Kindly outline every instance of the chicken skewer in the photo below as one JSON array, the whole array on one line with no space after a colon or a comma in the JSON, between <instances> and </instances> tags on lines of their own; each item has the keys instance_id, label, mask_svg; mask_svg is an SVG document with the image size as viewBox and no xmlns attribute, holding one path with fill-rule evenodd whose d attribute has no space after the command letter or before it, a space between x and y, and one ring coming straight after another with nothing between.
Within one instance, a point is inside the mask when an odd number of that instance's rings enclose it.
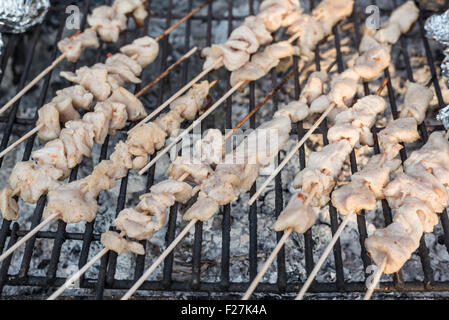
<instances>
[{"instance_id":1,"label":"chicken skewer","mask_svg":"<svg viewBox=\"0 0 449 320\"><path fill-rule=\"evenodd\" d=\"M442 212L447 206L449 202L449 194L446 187L449 185L447 156L449 155L449 143L443 131L436 131L430 135L426 143L422 148L411 153L410 157L404 163L404 173L399 173L383 190L390 206L396 210L393 222L383 229L378 229L365 240L365 246L378 267L375 276L365 295L363 300L369 300L383 273L388 274L398 272L420 245L420 241L424 233L433 231L434 227L439 221L437 213Z\"/></svg>"},{"instance_id":2,"label":"chicken skewer","mask_svg":"<svg viewBox=\"0 0 449 320\"><path fill-rule=\"evenodd\" d=\"M353 174L353 181L356 179L355 183L350 183L344 187L339 189L332 194L332 202L339 212L345 216L339 227L311 272L296 298L296 300L302 300L304 296L318 272L330 253L339 237L352 216L363 209L368 210L372 210L376 200L383 199L383 194L377 190L377 194L371 190L369 193L365 185L366 181L373 182L376 177L382 182L378 185L382 188L386 185L389 173L400 164L394 164L391 159L399 152L400 146L396 144L403 141L399 130L410 132L413 137L406 142L411 142L419 137L416 126L423 119L433 94L428 88L431 84L432 79L427 85L424 91L424 87L411 83L407 91L405 101L405 107L400 114L400 118L387 126L384 130L379 133L382 148L384 151L380 157L374 156L362 171ZM350 199L355 201L350 210L344 203L345 194L350 193ZM413 110L418 111L413 118L409 118L409 111ZM412 99L418 95L425 99ZM389 143L396 146L387 148ZM368 176L367 180L364 180L364 175ZM408 121L411 119L416 119L416 121ZM364 186L359 186L360 182ZM410 104L411 100L415 103ZM359 201L355 199L359 197ZM407 129L409 125L410 130Z\"/></svg>"},{"instance_id":3,"label":"chicken skewer","mask_svg":"<svg viewBox=\"0 0 449 320\"><path fill-rule=\"evenodd\" d=\"M196 120L187 128L180 134L166 147L160 152L145 166L139 171L139 175L143 174L156 163L159 159L173 148L178 142L198 125L205 118L217 108L230 96L241 87L247 84L249 81L245 80L241 80L235 84L215 103L200 117ZM290 46L292 51L291 43L295 41L300 34L299 33L293 36L292 36L285 42L280 45ZM284 50L280 57L276 57L278 64L281 58L292 55L294 53L288 49L288 53ZM276 48L277 44L275 44L268 47L269 48ZM270 66L270 68L274 66Z\"/></svg>"},{"instance_id":4,"label":"chicken skewer","mask_svg":"<svg viewBox=\"0 0 449 320\"><path fill-rule=\"evenodd\" d=\"M309 229L310 225L314 223L315 212L309 206L314 201L316 202L315 196L323 197L320 194L328 192L317 184L310 184L306 192L308 195L305 201L303 194L293 195L287 206L281 214L275 224L275 230L280 231L284 230L284 235L279 241L259 272L252 282L242 298L242 300L248 300L256 288L276 256L287 240L292 232L303 233ZM332 143L327 146L320 152L312 153L309 157L309 166L312 166L309 170L313 170L313 166L320 165L322 158L326 158L333 162L332 167L328 169L329 175L335 176L339 166L344 160L346 154L354 143L349 144L345 139L341 142ZM384 110L383 100L378 98L388 81L383 81L382 85L378 89L375 96L368 96L359 100L354 107L355 113L359 113L366 118L366 126L373 125L376 115ZM294 214L300 212L304 212L302 219L298 219ZM360 133L357 133L360 137L362 132L360 128ZM364 110L370 108L371 106L373 110ZM376 103L378 106L373 107Z\"/></svg>"},{"instance_id":5,"label":"chicken skewer","mask_svg":"<svg viewBox=\"0 0 449 320\"><path fill-rule=\"evenodd\" d=\"M82 50L90 46L98 47L99 45L94 32L103 28L100 26L109 20L104 18L98 24L88 29L81 34L77 33L70 37L70 39L63 39L58 46L62 53L59 57L52 62L51 65L44 70L2 107L0 109L0 115L4 112L24 95L46 75L58 65L62 61L66 58L72 62L76 62L80 57ZM172 31L206 6L211 0L207 0L184 16L173 25L160 34L155 40L157 42L166 36ZM139 15L138 19L142 23L147 14L145 9L140 5L133 9L139 11ZM119 0L113 5L119 7L126 6L125 0ZM110 28L124 28L123 25L119 27L117 24L115 26L105 27L106 30ZM129 10L133 8L127 7L124 12ZM122 17L124 16L122 12L117 13ZM102 6L96 9L100 9L108 6ZM109 39L102 37L104 41ZM79 37L83 37L82 41ZM92 40L93 36L96 39Z\"/></svg>"},{"instance_id":6,"label":"chicken skewer","mask_svg":"<svg viewBox=\"0 0 449 320\"><path fill-rule=\"evenodd\" d=\"M368 81L379 77L382 71L387 68L390 63L390 55L391 45L397 42L400 35L408 32L418 17L419 11L413 1L408 1L393 12L387 24L396 30L394 38L387 37L391 31L385 31L386 26L379 30L373 37L366 33L358 50L362 53L356 61L354 67L345 71L346 77L334 80L335 92L329 92L328 99L331 102L328 107L324 112L322 117L314 124L313 131L317 127L334 108L344 105L343 101L349 97L343 94L355 95L356 84L362 79ZM267 179L248 202L249 205L253 204L268 185L279 173L296 153L305 142L311 134L309 129L306 137L297 143L295 147L291 150L281 163ZM351 87L348 81L353 81Z\"/></svg>"},{"instance_id":7,"label":"chicken skewer","mask_svg":"<svg viewBox=\"0 0 449 320\"><path fill-rule=\"evenodd\" d=\"M280 90L283 86L296 72L296 70L292 70L270 93L235 126L224 136L223 141L225 141L230 138L233 133L238 129L266 103L276 92ZM66 281L67 282L48 298L49 300L53 300L59 296L64 290L70 287L73 282L77 280L98 260L111 249L105 248L95 256L82 268ZM195 220L192 220L163 253L158 258L147 272L151 273L163 262L166 257L186 235L196 222ZM176 181L182 182L190 175L187 171Z\"/></svg>"},{"instance_id":8,"label":"chicken skewer","mask_svg":"<svg viewBox=\"0 0 449 320\"><path fill-rule=\"evenodd\" d=\"M183 62L188 58L194 54L199 48L195 47L185 54L173 64L154 80L139 91L135 96L137 99L141 96L161 80L165 78L169 73L172 70ZM41 122L31 130L17 140L0 153L0 158L4 157L8 153L23 142L33 135L38 132L46 126L46 122ZM178 96L182 94L182 90L181 90L174 94ZM170 99L172 101L176 99ZM152 114L158 114L153 112Z\"/></svg>"},{"instance_id":9,"label":"chicken skewer","mask_svg":"<svg viewBox=\"0 0 449 320\"><path fill-rule=\"evenodd\" d=\"M59 175L53 178L49 173L47 179L49 198L49 202L44 213L46 219L24 237L0 256L0 262L2 261L47 224L57 218L61 218L68 223L78 222L82 220L91 221L95 216L96 212L94 202L95 194L114 186L113 181L107 180L122 176L124 172L133 167L149 154L153 153L156 148L160 148L165 142L166 132L171 133L177 129L170 118L177 115L177 107L182 114L177 116L181 119L194 117L201 104L195 100L206 99L209 89L215 85L217 80L210 84L206 81L193 88L187 95L193 96L190 100L190 106L183 104L181 96L178 104L173 105L173 111L158 118L155 123L148 124L137 132L129 135L127 143L119 142L111 156L111 160L103 162L97 167L93 174L80 181L70 183L66 186L51 180L59 178ZM1 191L0 205L4 218L13 220L17 218L18 206L13 197L18 191L7 187ZM13 185L18 185L17 189L22 190L21 176L12 179ZM65 204L67 200L73 205L77 203L80 207L66 212L72 206ZM32 194L25 197L39 198L41 193L39 190L37 195ZM42 169L53 170L49 165L44 164ZM60 193L66 193L67 199L60 195ZM26 162L19 166L27 168ZM182 120L178 120L178 127ZM153 135L152 139L147 137ZM19 170L16 165L15 170ZM23 183L28 183L26 179Z\"/></svg>"}]
</instances>

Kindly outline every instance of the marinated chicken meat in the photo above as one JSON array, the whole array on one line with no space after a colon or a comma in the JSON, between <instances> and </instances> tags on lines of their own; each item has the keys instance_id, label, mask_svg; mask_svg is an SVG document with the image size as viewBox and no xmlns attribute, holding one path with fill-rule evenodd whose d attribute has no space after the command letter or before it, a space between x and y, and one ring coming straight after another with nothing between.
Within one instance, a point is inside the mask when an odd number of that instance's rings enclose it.
<instances>
[{"instance_id":1,"label":"marinated chicken meat","mask_svg":"<svg viewBox=\"0 0 449 320\"><path fill-rule=\"evenodd\" d=\"M299 193L292 195L287 205L281 213L277 219L273 227L276 232L283 231L292 228L294 232L299 233L305 233L315 222L317 217L317 213L315 209L309 206L304 205L304 198L302 194Z\"/></svg>"},{"instance_id":2,"label":"marinated chicken meat","mask_svg":"<svg viewBox=\"0 0 449 320\"><path fill-rule=\"evenodd\" d=\"M109 122L108 134L115 135L117 130L124 128L128 119L127 107L125 104L117 102L112 102L108 100L103 102L97 103L93 110L97 113L103 113Z\"/></svg>"},{"instance_id":3,"label":"marinated chicken meat","mask_svg":"<svg viewBox=\"0 0 449 320\"><path fill-rule=\"evenodd\" d=\"M7 220L11 221L19 219L18 218L18 213L19 209L18 205L16 201L13 197L14 197L14 190L9 187L5 187L4 189L0 190L0 210L4 219Z\"/></svg>"},{"instance_id":4,"label":"marinated chicken meat","mask_svg":"<svg viewBox=\"0 0 449 320\"><path fill-rule=\"evenodd\" d=\"M104 247L115 252L119 254L131 252L141 255L145 255L145 250L142 244L132 241L127 240L122 237L117 233L112 231L107 231L101 235L101 242Z\"/></svg>"},{"instance_id":5,"label":"marinated chicken meat","mask_svg":"<svg viewBox=\"0 0 449 320\"><path fill-rule=\"evenodd\" d=\"M181 117L187 120L193 120L199 112L209 92L209 87L210 85L208 81L204 81L193 85L191 89L184 95L180 97L173 101L170 105L170 109L177 112Z\"/></svg>"},{"instance_id":6,"label":"marinated chicken meat","mask_svg":"<svg viewBox=\"0 0 449 320\"><path fill-rule=\"evenodd\" d=\"M120 14L126 15L131 14L136 23L139 27L143 27L144 21L148 14L145 8L145 0L115 0L113 5L113 9Z\"/></svg>"},{"instance_id":7,"label":"marinated chicken meat","mask_svg":"<svg viewBox=\"0 0 449 320\"><path fill-rule=\"evenodd\" d=\"M189 174L188 181L192 181L200 184L204 180L212 173L212 169L207 165L203 163L198 159L186 156L178 156L172 161L167 170L167 175L176 180L180 178L187 173Z\"/></svg>"},{"instance_id":8,"label":"marinated chicken meat","mask_svg":"<svg viewBox=\"0 0 449 320\"><path fill-rule=\"evenodd\" d=\"M308 105L306 103L297 101L293 101L283 106L277 111L275 113L273 117L275 119L279 118L284 117L290 118L291 122L296 123L306 118L309 114L310 113Z\"/></svg>"},{"instance_id":9,"label":"marinated chicken meat","mask_svg":"<svg viewBox=\"0 0 449 320\"><path fill-rule=\"evenodd\" d=\"M373 139L371 135L370 130L374 123L377 115L382 113L386 108L386 103L384 99L378 96L370 95L358 100L354 106L346 111L340 113L336 116L335 123L328 131L328 139L330 143L336 142L340 140L345 139L349 141L352 148L359 143L366 143L369 145L373 145Z\"/></svg>"},{"instance_id":10,"label":"marinated chicken meat","mask_svg":"<svg viewBox=\"0 0 449 320\"><path fill-rule=\"evenodd\" d=\"M328 74L324 71L315 71L310 74L308 78L307 82L303 89L301 90L300 101L310 105L314 101L325 93L326 89L326 83L328 79Z\"/></svg>"},{"instance_id":11,"label":"marinated chicken meat","mask_svg":"<svg viewBox=\"0 0 449 320\"><path fill-rule=\"evenodd\" d=\"M333 26L338 22L343 19L347 17L352 14L354 4L354 0L323 0L313 9L312 15L317 21L321 23L324 29L326 35L331 34Z\"/></svg>"},{"instance_id":12,"label":"marinated chicken meat","mask_svg":"<svg viewBox=\"0 0 449 320\"><path fill-rule=\"evenodd\" d=\"M426 112L433 97L433 92L432 90L414 82L410 82L407 87L407 91L404 100L404 104L400 111L400 117L412 117L416 119L419 125L425 120Z\"/></svg>"},{"instance_id":13,"label":"marinated chicken meat","mask_svg":"<svg viewBox=\"0 0 449 320\"><path fill-rule=\"evenodd\" d=\"M127 29L127 19L125 14L116 11L113 7L105 6L99 6L93 10L91 15L88 15L87 20L90 26L95 29L98 33L103 42L115 42L118 40L120 32Z\"/></svg>"},{"instance_id":14,"label":"marinated chicken meat","mask_svg":"<svg viewBox=\"0 0 449 320\"><path fill-rule=\"evenodd\" d=\"M288 33L293 34L300 33L297 43L300 48L300 54L307 59L311 59L314 55L314 51L319 42L323 40L326 36L322 23L318 21L313 17L304 13L293 25L288 28Z\"/></svg>"},{"instance_id":15,"label":"marinated chicken meat","mask_svg":"<svg viewBox=\"0 0 449 320\"><path fill-rule=\"evenodd\" d=\"M413 118L399 118L389 123L384 130L381 131L378 135L379 145L381 149L388 159L393 159L399 152L403 147L401 144L402 142L407 143L412 143L420 138L419 134L417 130L417 121Z\"/></svg>"},{"instance_id":16,"label":"marinated chicken meat","mask_svg":"<svg viewBox=\"0 0 449 320\"><path fill-rule=\"evenodd\" d=\"M152 216L146 215L141 213L134 209L123 209L114 221L113 224L118 230L122 231L122 234L126 235L131 238L138 240L142 240L146 239L151 238L156 230L156 225L154 221Z\"/></svg>"},{"instance_id":17,"label":"marinated chicken meat","mask_svg":"<svg viewBox=\"0 0 449 320\"><path fill-rule=\"evenodd\" d=\"M280 1L266 0L261 3L259 9L259 13L257 17L262 20L265 25L266 29L270 32L274 32L282 26L285 26L284 21L288 16L292 12L296 10L300 10L299 1L293 0L282 0Z\"/></svg>"},{"instance_id":18,"label":"marinated chicken meat","mask_svg":"<svg viewBox=\"0 0 449 320\"><path fill-rule=\"evenodd\" d=\"M81 163L83 157L90 157L93 146L94 141L93 140L95 135L93 126L80 120L66 122L66 128L61 129L60 138L64 144L64 146L67 158L68 167L73 168L77 165Z\"/></svg>"},{"instance_id":19,"label":"marinated chicken meat","mask_svg":"<svg viewBox=\"0 0 449 320\"><path fill-rule=\"evenodd\" d=\"M61 53L65 54L68 61L73 63L77 62L80 57L83 50L89 47L99 48L99 42L95 30L89 28L85 30L81 33L77 35L71 37L65 38L58 42L57 46Z\"/></svg>"},{"instance_id":20,"label":"marinated chicken meat","mask_svg":"<svg viewBox=\"0 0 449 320\"><path fill-rule=\"evenodd\" d=\"M60 125L59 113L55 103L48 103L40 108L38 111L38 119L36 123L37 127L42 125L38 132L38 138L42 141L47 141L52 140L58 138L61 130Z\"/></svg>"},{"instance_id":21,"label":"marinated chicken meat","mask_svg":"<svg viewBox=\"0 0 449 320\"><path fill-rule=\"evenodd\" d=\"M234 86L241 81L254 81L264 76L275 66L279 64L280 59L292 56L294 54L298 52L288 41L281 41L268 46L264 50L253 55L251 61L238 68L231 70L232 72L230 80L231 86Z\"/></svg>"},{"instance_id":22,"label":"marinated chicken meat","mask_svg":"<svg viewBox=\"0 0 449 320\"><path fill-rule=\"evenodd\" d=\"M80 85L75 85L56 91L56 95L59 96L70 97L73 107L86 110L90 109L93 99L93 95L82 86Z\"/></svg>"},{"instance_id":23,"label":"marinated chicken meat","mask_svg":"<svg viewBox=\"0 0 449 320\"><path fill-rule=\"evenodd\" d=\"M147 114L142 103L138 99L137 97L121 86L118 90L113 90L112 94L108 100L112 102L121 103L126 105L127 114L130 121L135 121L144 118Z\"/></svg>"},{"instance_id":24,"label":"marinated chicken meat","mask_svg":"<svg viewBox=\"0 0 449 320\"><path fill-rule=\"evenodd\" d=\"M33 161L25 161L23 162L18 162L14 167L9 178L9 184L16 194L27 203L36 203L40 196L47 193L51 189L55 188L58 184L58 180L63 177L63 171L47 164L38 165Z\"/></svg>"},{"instance_id":25,"label":"marinated chicken meat","mask_svg":"<svg viewBox=\"0 0 449 320\"><path fill-rule=\"evenodd\" d=\"M354 71L358 73L365 81L370 81L379 77L382 73L389 65L391 61L391 57L390 53L391 47L388 45L381 45L363 53L360 57L356 59L354 67Z\"/></svg>"},{"instance_id":26,"label":"marinated chicken meat","mask_svg":"<svg viewBox=\"0 0 449 320\"><path fill-rule=\"evenodd\" d=\"M127 56L130 57L138 62L142 68L144 68L153 62L157 57L159 51L159 47L158 42L148 36L143 36L145 37L138 38L131 43L120 48L120 51Z\"/></svg>"},{"instance_id":27,"label":"marinated chicken meat","mask_svg":"<svg viewBox=\"0 0 449 320\"><path fill-rule=\"evenodd\" d=\"M62 184L48 191L48 201L42 217L46 218L53 214L58 215L58 218L69 224L72 223L76 223L82 221L91 222L95 217L98 210L98 206L96 198L93 194L90 193L86 187L88 182L84 179L78 181L74 181L67 184Z\"/></svg>"},{"instance_id":28,"label":"marinated chicken meat","mask_svg":"<svg viewBox=\"0 0 449 320\"><path fill-rule=\"evenodd\" d=\"M39 165L50 165L56 168L61 170L63 173L63 178L68 177L70 173L64 144L61 139L56 139L46 143L44 147L36 150L32 152L31 156L34 161Z\"/></svg>"},{"instance_id":29,"label":"marinated chicken meat","mask_svg":"<svg viewBox=\"0 0 449 320\"><path fill-rule=\"evenodd\" d=\"M165 139L167 135L156 123L151 122L140 126L131 131L128 136L126 143L129 147L129 152L134 156L145 156L153 154L157 150L163 147L165 143Z\"/></svg>"},{"instance_id":30,"label":"marinated chicken meat","mask_svg":"<svg viewBox=\"0 0 449 320\"><path fill-rule=\"evenodd\" d=\"M104 69L99 69L91 68L84 66L77 70L76 69L76 73L68 72L61 72L60 75L64 78L71 82L77 83L82 86L88 91L92 93L96 99L102 101L106 100L109 96L111 92L111 87L108 81L108 71Z\"/></svg>"},{"instance_id":31,"label":"marinated chicken meat","mask_svg":"<svg viewBox=\"0 0 449 320\"><path fill-rule=\"evenodd\" d=\"M201 183L200 190L207 196L215 201L220 205L225 205L238 199L238 194L231 184L227 182L222 181L220 178L215 175L211 175Z\"/></svg>"},{"instance_id":32,"label":"marinated chicken meat","mask_svg":"<svg viewBox=\"0 0 449 320\"><path fill-rule=\"evenodd\" d=\"M213 199L206 196L200 192L197 200L183 215L183 220L190 221L196 219L203 222L208 220L219 210L219 206L217 202Z\"/></svg>"},{"instance_id":33,"label":"marinated chicken meat","mask_svg":"<svg viewBox=\"0 0 449 320\"><path fill-rule=\"evenodd\" d=\"M216 165L221 163L223 157L224 145L224 138L220 130L216 129L208 129L204 134L203 138L199 140L195 144L195 155L204 163L208 165Z\"/></svg>"},{"instance_id":34,"label":"marinated chicken meat","mask_svg":"<svg viewBox=\"0 0 449 320\"><path fill-rule=\"evenodd\" d=\"M331 88L328 97L329 101L334 103L338 106L347 106L351 104L357 92L358 84L360 80L360 75L352 69L347 69L336 77L331 83Z\"/></svg>"}]
</instances>

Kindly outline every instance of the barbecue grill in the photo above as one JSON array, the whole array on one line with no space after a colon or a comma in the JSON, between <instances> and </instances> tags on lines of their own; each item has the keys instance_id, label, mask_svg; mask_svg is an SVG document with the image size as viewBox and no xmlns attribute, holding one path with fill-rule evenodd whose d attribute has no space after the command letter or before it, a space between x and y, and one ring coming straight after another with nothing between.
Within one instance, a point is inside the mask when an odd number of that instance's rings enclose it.
<instances>
[{"instance_id":1,"label":"barbecue grill","mask_svg":"<svg viewBox=\"0 0 449 320\"><path fill-rule=\"evenodd\" d=\"M162 294L175 291L190 292L194 296L203 293L231 296L245 291L257 273L259 245L262 240L258 232L258 214L260 207L257 202L249 208L247 224L249 239L248 263L249 281L234 281L230 271L232 242L231 233L233 210L229 204L220 209L221 222L221 242L220 276L217 282L203 281L201 276L203 236L203 226L201 222L196 223L193 239L191 273L186 280L173 280L174 254L170 254L164 262L160 279L147 281L139 288L144 292ZM39 294L47 295L65 282L67 278L57 276L58 267L64 263L61 253L63 244L74 241L82 244L80 252L75 252L80 269L88 260L92 246L99 243L101 233L93 222L85 224L84 232L71 232L63 221L57 221L57 231L42 231L28 241L22 253L9 256L2 264L0 270L0 295L4 292L5 286L42 288ZM206 31L205 45L210 45L215 23L226 22L228 33L240 23L247 13L253 14L258 7L258 0L248 0L248 11L241 15L234 15L234 0L215 0L179 28L184 32L184 52L197 43L191 43L192 22L201 22ZM418 253L424 280L405 281L401 272L394 275L392 281L380 282L380 292L449 292L449 281L435 281L429 250L423 237ZM110 252L101 259L98 275L94 277L82 276L78 287L89 289L88 296L102 299L108 296L106 289L129 289L135 281L130 279L119 279L116 273L118 262L116 253ZM51 83L57 75L54 71L45 77L39 89L39 97L33 111L35 117L18 117L20 101L30 98L26 95L12 106L7 116L0 117L2 136L0 150L4 150L11 141L11 135L16 131L28 130L36 122L37 108L42 106L53 93ZM365 281L349 281L345 277L342 245L338 240L333 250L335 281L315 281L309 292L331 294L361 292L366 290ZM285 295L298 292L303 284L296 279L292 279L287 272L286 254L283 248L277 257L276 271L277 283L262 282L255 293ZM42 197L34 207L30 230L16 222L2 220L0 230L0 252L6 250L40 222L47 197ZM445 106L432 51L424 30L424 21L432 13L422 10L417 25L440 108ZM17 88L17 92L32 78L30 72L38 43L42 39L44 26L40 25L26 35L31 39L26 46L26 57L22 73ZM36 254L36 241L51 241L51 255L44 276L29 275L29 271L33 258ZM20 43L25 35L9 35L0 62L0 86L9 60L15 61L21 49ZM48 62L57 58L56 42L62 38L66 16L64 8L72 2L53 1L53 7L44 24L48 24L50 19L58 16L59 22L57 35ZM166 12L151 12L140 32L144 34L148 33L148 26L152 19L164 19L167 27L183 16L172 12L178 1L168 0ZM364 247L364 241L368 234L365 216L363 211L357 218L363 271L373 264ZM178 228L176 223L185 208L175 204L170 211L165 237L165 247L175 238ZM400 56L392 56L392 61L402 63L405 67L408 80L413 81L414 77L405 34L396 45L401 47ZM282 212L286 195L283 186L290 182L277 175L274 186L275 206L273 221ZM304 234L304 253L306 274L310 274L314 265L314 252L313 229ZM354 45L359 44L364 14L360 1L356 1L354 12L350 18L355 26ZM108 206L116 205L116 213L126 207L129 178L125 177L121 181L118 198L109 200ZM159 83L155 90L155 101L146 103L147 109L160 105L170 94L170 80ZM333 29L338 71L342 72L345 68L341 43L341 22ZM171 45L168 37L162 40L157 74L164 71L170 58ZM439 216L444 235L440 240L449 252L449 220L446 210ZM145 256L136 256L133 270L128 271L137 280L146 269ZM298 58L294 57L292 67L297 73L289 83L294 85L294 96L298 99L301 89L299 81ZM387 85L389 103L393 117L397 118L397 104L393 86L390 80ZM187 61L182 64L180 78L184 84L195 75L191 63ZM443 129L441 125L431 125L423 123L419 128L422 145L427 139L430 131ZM84 18L80 24L83 29L86 25L86 13L102 2L87 0L81 3ZM225 128L232 129L232 96L223 107L225 111ZM338 212L329 204L330 227L333 234L337 229L339 224ZM248 112L256 106L256 84L252 82L249 86ZM34 147L35 135L25 143L22 160L28 160ZM386 201L382 201L382 212L385 225L392 223L392 213ZM102 146L95 164L107 158L108 146L112 144L108 137ZM145 175L146 187L142 193L153 184L156 168L152 167ZM327 125L324 121L316 133L322 135L323 143L327 144ZM216 15L213 8L218 4L222 6L227 4L227 15ZM357 172L357 159L353 150L350 157L350 166L352 173ZM88 61L91 65L108 51L104 45L98 49L94 60ZM304 145L299 152L299 165L302 170L306 163ZM296 127L295 133L300 140L306 131L301 121ZM319 47L316 47L315 67L318 71L322 68ZM188 0L185 13L199 5L200 1ZM18 273L12 272L10 266L13 260L21 261ZM71 172L70 181L80 178L78 166ZM274 71L270 75L273 88L280 81ZM250 118L250 127L255 128L258 114ZM369 83L364 83L364 95L370 94ZM275 93L272 104L277 108L279 97ZM401 160L405 162L407 155L404 148L401 152ZM400 5L402 1L394 0L391 9ZM121 36L120 42L131 36L127 32ZM375 152L379 154L379 147L375 138ZM157 2L149 0L149 9ZM253 185L250 195L254 194L257 188ZM384 77L391 77L388 68ZM309 6L314 8L314 1L310 0ZM374 134L383 128L373 128ZM282 152L278 157L277 162L282 161ZM71 64L70 69L75 70L77 65ZM283 233L277 233L278 241ZM4 163L0 158L0 167ZM365 279L371 274L365 273ZM230 75L227 71L227 81Z\"/></svg>"}]
</instances>

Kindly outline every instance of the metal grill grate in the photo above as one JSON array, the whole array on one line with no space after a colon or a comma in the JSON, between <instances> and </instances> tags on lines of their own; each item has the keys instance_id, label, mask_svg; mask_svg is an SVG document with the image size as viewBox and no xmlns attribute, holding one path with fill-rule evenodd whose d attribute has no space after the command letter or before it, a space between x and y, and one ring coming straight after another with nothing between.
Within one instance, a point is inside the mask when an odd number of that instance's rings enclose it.
<instances>
[{"instance_id":1,"label":"metal grill grate","mask_svg":"<svg viewBox=\"0 0 449 320\"><path fill-rule=\"evenodd\" d=\"M18 275L8 274L12 256L4 261L0 269L0 293L5 285L20 286L57 287L67 280L56 276L58 265L61 261L61 248L65 241L82 241L78 264L81 268L87 261L91 244L99 241L100 235L93 230L95 221L86 224L84 233L67 232L65 223L58 221L57 231L41 231L27 243L21 261L21 267ZM249 282L233 282L230 278L231 224L232 207L228 205L221 208L222 221L221 276L218 282L201 282L201 261L203 224L198 222L195 227L192 254L192 269L190 281L172 281L174 258L173 253L168 256L163 264L162 281L147 281L142 285L141 290L175 291L242 292L248 287ZM424 275L424 281L403 281L401 273L395 275L393 281L380 283L383 291L390 292L423 291L449 291L449 282L436 282L434 278L428 249L423 238L418 252ZM117 254L110 252L102 258L98 278L81 278L80 287L95 289L95 298L103 299L105 289L127 289L133 284L134 280L120 280L116 278ZM213 14L214 1L208 5L206 15L200 13L180 27L184 29L184 50L188 50L191 45L191 22L197 20L206 24L206 44L210 46L214 21L227 21L228 34L245 17L233 15L234 0L227 0L228 8L227 16ZM334 248L336 280L332 282L314 282L310 291L319 293L360 292L365 290L365 282L349 282L345 280L341 246L339 240ZM260 283L257 292L270 293L297 292L303 284L289 279L286 269L285 253L283 248L277 258L277 283ZM45 277L33 276L28 274L37 239L53 239L53 246ZM258 207L256 202L248 210L249 243L249 277L250 282L257 274L258 234ZM30 127L36 123L37 109L34 118L18 118L17 113L21 99L11 109L8 116L0 117L0 121L3 125L3 133L0 151L9 144L12 131L16 126ZM419 22L420 33L440 108L445 106L430 46L424 35L423 26L427 12L421 11ZM19 224L3 220L0 230L0 253L4 250L6 243L11 246L29 230L20 230ZM21 89L28 80L36 46L42 35L42 27L38 26L32 32L23 72L16 91ZM146 34L152 18L165 19L166 28L183 15L173 13L173 0L168 0L167 11L162 14L152 12L146 20L140 34ZM367 226L363 212L357 219L361 249L361 258L365 270L371 263L363 244L367 234ZM8 62L14 55L15 50L23 35L11 35L0 60L0 67L3 72ZM306 272L310 273L314 267L312 229L304 234L304 249ZM176 204L170 211L165 239L166 245L170 244L176 234L176 222L180 208ZM279 215L283 208L284 199L282 186L287 183L279 174L275 180L275 216ZM401 37L399 44L402 50L399 59L403 60L409 81L414 79L405 37ZM363 11L357 3L351 18L355 26L354 47L360 42L361 22ZM340 25L333 30L339 73L345 69L340 38ZM121 180L116 209L116 214L125 207L128 182L128 176ZM166 69L170 51L169 37L165 37L161 44L160 72ZM31 229L40 222L47 197L42 197L35 206L31 225ZM42 107L48 94L52 75L51 73L44 78L37 105ZM55 43L61 38L64 27L65 11L59 9L72 1L56 2L60 21ZM440 216L444 234L444 242L449 252L449 221L446 210ZM397 105L391 80L388 84L388 97L393 117L397 118ZM134 279L140 278L145 268L145 256L138 256L133 271ZM167 83L163 80L157 87L156 105L160 105L167 93ZM339 218L335 208L331 204L329 210L332 234L338 229ZM232 96L226 102L225 128L232 128ZM298 59L294 58L293 67L296 71L294 83L294 94L297 99L301 90L298 78ZM193 75L189 70L189 60L182 64L182 82L186 83ZM249 112L256 104L255 83L249 85ZM29 160L33 147L35 135L26 142L23 160ZM385 225L392 223L392 213L384 200L382 206ZM155 177L155 166L146 173L146 191L152 185ZM423 141L427 141L428 129L442 129L441 126L429 128L422 124L419 128ZM101 148L99 161L106 159L109 141L109 136ZM327 124L323 122L318 131L327 145ZM295 128L299 140L307 132L300 121ZM299 151L300 169L304 168L306 163L304 146ZM350 155L351 172L357 171L357 161L354 151ZM255 0L249 0L248 11L252 15L258 5ZM100 61L106 47L101 45L96 54L96 61ZM200 3L196 0L188 0L187 12ZM320 51L317 46L315 64L320 71ZM91 10L91 0L85 0L84 14ZM275 71L270 74L273 88L278 83ZM78 167L71 172L70 181L77 180ZM250 120L250 128L256 128L256 114ZM57 53L55 44L49 61L56 59ZM120 43L130 42L126 33L121 36ZM276 93L273 98L274 109L277 109L278 99ZM369 85L364 83L364 93L369 95ZM401 158L405 162L406 152L402 149ZM250 195L255 194L256 185L251 188ZM379 152L376 138L375 153ZM227 89L229 86L229 73L227 73ZM389 77L389 70L385 70L385 77ZM314 1L310 0L310 7L314 7ZM374 128L374 134L382 128ZM0 76L0 85L3 78L4 72ZM393 1L394 8L400 4ZM277 240L283 235L278 232ZM87 24L84 18L82 28ZM278 162L282 161L280 153ZM71 66L75 71L76 65Z\"/></svg>"}]
</instances>

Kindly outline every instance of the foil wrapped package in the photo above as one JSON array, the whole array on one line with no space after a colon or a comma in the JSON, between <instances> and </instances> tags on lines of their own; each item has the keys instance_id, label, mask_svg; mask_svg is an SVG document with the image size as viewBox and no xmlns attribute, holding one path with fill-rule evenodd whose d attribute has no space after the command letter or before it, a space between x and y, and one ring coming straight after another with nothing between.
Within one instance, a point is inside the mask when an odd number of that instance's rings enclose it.
<instances>
[{"instance_id":1,"label":"foil wrapped package","mask_svg":"<svg viewBox=\"0 0 449 320\"><path fill-rule=\"evenodd\" d=\"M449 21L449 10L448 10L442 14L438 15L436 14L427 19L425 25L425 29L429 38L432 38L441 43L449 47L449 27L448 29Z\"/></svg>"},{"instance_id":2,"label":"foil wrapped package","mask_svg":"<svg viewBox=\"0 0 449 320\"><path fill-rule=\"evenodd\" d=\"M441 121L442 121L443 125L444 125L445 129L449 129L449 105L444 108L440 109L438 114L436 118Z\"/></svg>"},{"instance_id":3,"label":"foil wrapped package","mask_svg":"<svg viewBox=\"0 0 449 320\"><path fill-rule=\"evenodd\" d=\"M0 0L0 32L15 33L20 33L24 32L34 25L42 22L50 6L50 0Z\"/></svg>"}]
</instances>

